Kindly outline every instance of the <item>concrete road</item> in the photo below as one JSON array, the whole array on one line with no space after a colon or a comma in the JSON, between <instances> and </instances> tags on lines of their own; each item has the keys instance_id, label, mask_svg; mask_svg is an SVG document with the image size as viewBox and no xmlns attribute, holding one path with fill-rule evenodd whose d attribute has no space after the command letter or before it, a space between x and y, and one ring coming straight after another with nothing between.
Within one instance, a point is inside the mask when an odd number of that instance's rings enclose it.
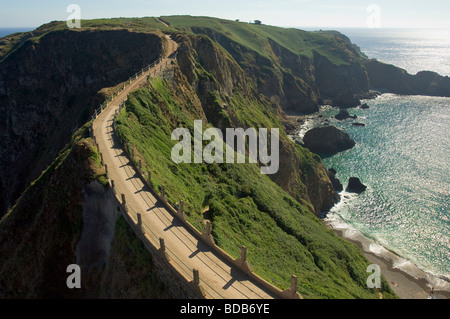
<instances>
[{"instance_id":1,"label":"concrete road","mask_svg":"<svg viewBox=\"0 0 450 319\"><path fill-rule=\"evenodd\" d=\"M185 228L183 224L169 212L144 183L140 176L131 164L113 131L112 124L115 111L119 109L119 105L126 99L128 94L146 82L147 75L161 72L160 64L139 77L117 96L109 104L97 118L94 123L94 133L105 163L108 168L109 178L114 181L118 194L125 194L127 203L130 208L130 217L136 221L136 212L141 213L143 222L146 226L150 241L155 244L150 238L153 234L158 238L164 238L170 257L177 265L179 272L192 277L192 269L199 269L202 288L207 292L207 298L224 298L243 299L274 298L275 296L261 288L258 284L252 282L246 274L223 259L206 244ZM176 51L178 45L169 38L169 49L168 56ZM170 67L170 58L166 57L162 61L163 71L166 64Z\"/></svg>"}]
</instances>

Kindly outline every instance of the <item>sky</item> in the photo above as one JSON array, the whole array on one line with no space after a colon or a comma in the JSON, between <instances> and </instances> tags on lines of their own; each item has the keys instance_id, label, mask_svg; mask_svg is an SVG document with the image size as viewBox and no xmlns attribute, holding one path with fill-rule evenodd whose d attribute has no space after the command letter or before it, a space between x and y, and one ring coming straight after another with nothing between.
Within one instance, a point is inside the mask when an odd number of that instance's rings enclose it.
<instances>
[{"instance_id":1,"label":"sky","mask_svg":"<svg viewBox=\"0 0 450 319\"><path fill-rule=\"evenodd\" d=\"M55 0L38 1L34 0L0 0L0 28L11 27L37 27L45 23L55 20L66 21L70 14L66 8L71 4L77 4L81 10L81 19L175 15L209 16L235 20L247 21L260 20L265 24L287 27L354 27L363 28L367 27L394 28L445 28L450 29L450 1L446 0L408 0L277 0L189 0L99 0L95 1L81 0L71 0L67 1Z\"/></svg>"}]
</instances>

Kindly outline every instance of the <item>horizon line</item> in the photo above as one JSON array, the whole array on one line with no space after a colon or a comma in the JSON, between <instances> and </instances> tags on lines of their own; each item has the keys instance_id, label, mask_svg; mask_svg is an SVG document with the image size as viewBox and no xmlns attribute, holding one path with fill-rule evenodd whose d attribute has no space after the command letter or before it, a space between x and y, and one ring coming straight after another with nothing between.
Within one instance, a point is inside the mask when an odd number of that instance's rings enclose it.
<instances>
[{"instance_id":1,"label":"horizon line","mask_svg":"<svg viewBox=\"0 0 450 319\"><path fill-rule=\"evenodd\" d=\"M263 25L276 27L301 29L304 28L316 28L328 30L333 30L338 28L353 29L366 29L371 31L395 29L400 30L450 30L450 26L444 26L440 27L436 26L384 26L377 28L370 28L366 26L347 26L343 25L327 26L313 25L293 26L266 24L263 23ZM116 19L132 19L155 18L166 17L183 16L195 18L209 18L221 20L234 21L251 24L252 20L248 22L243 20L237 19L230 19L218 17L208 16L199 16L184 14L178 15L172 15L150 16L145 16L113 17L98 17L83 19L81 21L99 20ZM63 22L67 20L53 20L51 21L45 22L37 26L0 26L0 29L33 29L29 31L31 31L40 27L44 25L55 21L59 22Z\"/></svg>"}]
</instances>

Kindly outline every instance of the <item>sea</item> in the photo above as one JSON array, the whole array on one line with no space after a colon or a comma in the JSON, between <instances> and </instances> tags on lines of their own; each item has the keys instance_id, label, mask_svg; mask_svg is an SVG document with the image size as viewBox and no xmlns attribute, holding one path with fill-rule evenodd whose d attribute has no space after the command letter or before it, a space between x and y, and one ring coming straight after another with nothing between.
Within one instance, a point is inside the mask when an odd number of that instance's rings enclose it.
<instances>
[{"instance_id":1,"label":"sea","mask_svg":"<svg viewBox=\"0 0 450 319\"><path fill-rule=\"evenodd\" d=\"M337 171L337 176L345 187L350 176L356 176L369 188L363 193L358 195L342 191L341 200L324 218L335 228L343 232L347 238L364 241L367 250L391 261L393 266L418 278L425 278L434 289L450 290L450 97L408 96L385 93L375 99L362 101L369 105L369 109L351 108L348 113L358 116L356 120L338 121L332 118L329 123L345 130L356 141L356 148L323 159L324 165ZM411 74L424 70L434 71L445 76L450 76L450 30L364 29L337 29L347 36L369 57L404 68ZM326 125L324 118L335 116L338 110L329 106L323 106L318 114L325 116L321 119L316 114L306 121L300 133L300 138L311 126ZM355 122L362 123L364 127L351 125Z\"/></svg>"},{"instance_id":2,"label":"sea","mask_svg":"<svg viewBox=\"0 0 450 319\"><path fill-rule=\"evenodd\" d=\"M34 27L16 27L14 28L0 28L0 38L14 33L21 32L26 32L31 31L35 29Z\"/></svg>"}]
</instances>

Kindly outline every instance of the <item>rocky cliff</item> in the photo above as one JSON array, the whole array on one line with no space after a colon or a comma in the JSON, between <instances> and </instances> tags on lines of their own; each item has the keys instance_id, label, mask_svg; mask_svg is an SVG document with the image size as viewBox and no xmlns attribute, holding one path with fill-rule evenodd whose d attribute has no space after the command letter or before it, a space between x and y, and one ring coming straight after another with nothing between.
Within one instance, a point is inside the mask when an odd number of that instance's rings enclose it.
<instances>
[{"instance_id":1,"label":"rocky cliff","mask_svg":"<svg viewBox=\"0 0 450 319\"><path fill-rule=\"evenodd\" d=\"M111 190L106 186L105 171L100 163L99 154L92 139L87 136L87 125L76 133L71 141L52 164L27 188L11 210L0 221L0 299L23 298L31 299L40 298L116 298L120 297L143 298L170 297L153 271L151 257L123 219L118 219L117 204ZM70 274L66 270L69 264L78 264L81 268L81 289L67 289L66 280Z\"/></svg>"},{"instance_id":2,"label":"rocky cliff","mask_svg":"<svg viewBox=\"0 0 450 319\"><path fill-rule=\"evenodd\" d=\"M286 112L298 114L308 114L318 111L318 107L323 99L334 99L344 92L351 92L352 95L369 91L369 83L367 73L361 61L362 55L354 46L348 38L337 32L318 32L310 35L313 39L306 38L302 43L297 43L298 39L294 37L292 41L293 50L281 45L276 37L261 38L261 46L264 50L253 50L244 42L236 41L227 33L220 32L217 28L199 27L194 25L189 29L198 34L205 34L225 48L256 86L258 93L262 94L280 106ZM312 45L308 41L322 42L326 49ZM300 30L290 30L290 32L297 32L303 37ZM310 54L303 54L304 50L310 50Z\"/></svg>"},{"instance_id":3,"label":"rocky cliff","mask_svg":"<svg viewBox=\"0 0 450 319\"><path fill-rule=\"evenodd\" d=\"M98 93L101 89L114 86L125 80L146 65L157 59L164 47L160 36L149 33L129 32L125 30L94 30L74 31L64 30L45 33L46 25L35 31L36 36L24 35L24 39L0 61L0 217L10 207L29 183L38 177L43 170L51 163L76 130L88 120L94 109L103 102L103 96Z\"/></svg>"},{"instance_id":4,"label":"rocky cliff","mask_svg":"<svg viewBox=\"0 0 450 319\"><path fill-rule=\"evenodd\" d=\"M225 128L233 127L238 128L258 127L264 124L268 127L279 127L283 130L284 114L281 106L259 92L261 88L247 73L235 59L230 57L227 52L208 37L198 36L179 36L175 39L181 44L178 53L178 62L181 72L185 75L189 85L193 86L198 97L196 109L200 114L200 118L205 118L210 124L223 130L225 136ZM312 205L312 210L317 214L332 207L335 193L327 176L326 170L320 160L315 158L309 151L293 144L283 133L280 140L280 170L270 178L298 200ZM243 103L238 107L249 108L259 108L264 113L264 117L256 117L257 112L247 111L243 112L237 108L237 103ZM193 110L186 110L188 114Z\"/></svg>"},{"instance_id":5,"label":"rocky cliff","mask_svg":"<svg viewBox=\"0 0 450 319\"><path fill-rule=\"evenodd\" d=\"M392 65L383 63L373 59L369 60L366 60L364 64L369 76L370 86L376 88L385 89L393 93L411 95L443 96L448 97L450 96L450 78L447 76L442 76L434 72L428 71L419 72L415 75L411 75L405 70Z\"/></svg>"}]
</instances>

